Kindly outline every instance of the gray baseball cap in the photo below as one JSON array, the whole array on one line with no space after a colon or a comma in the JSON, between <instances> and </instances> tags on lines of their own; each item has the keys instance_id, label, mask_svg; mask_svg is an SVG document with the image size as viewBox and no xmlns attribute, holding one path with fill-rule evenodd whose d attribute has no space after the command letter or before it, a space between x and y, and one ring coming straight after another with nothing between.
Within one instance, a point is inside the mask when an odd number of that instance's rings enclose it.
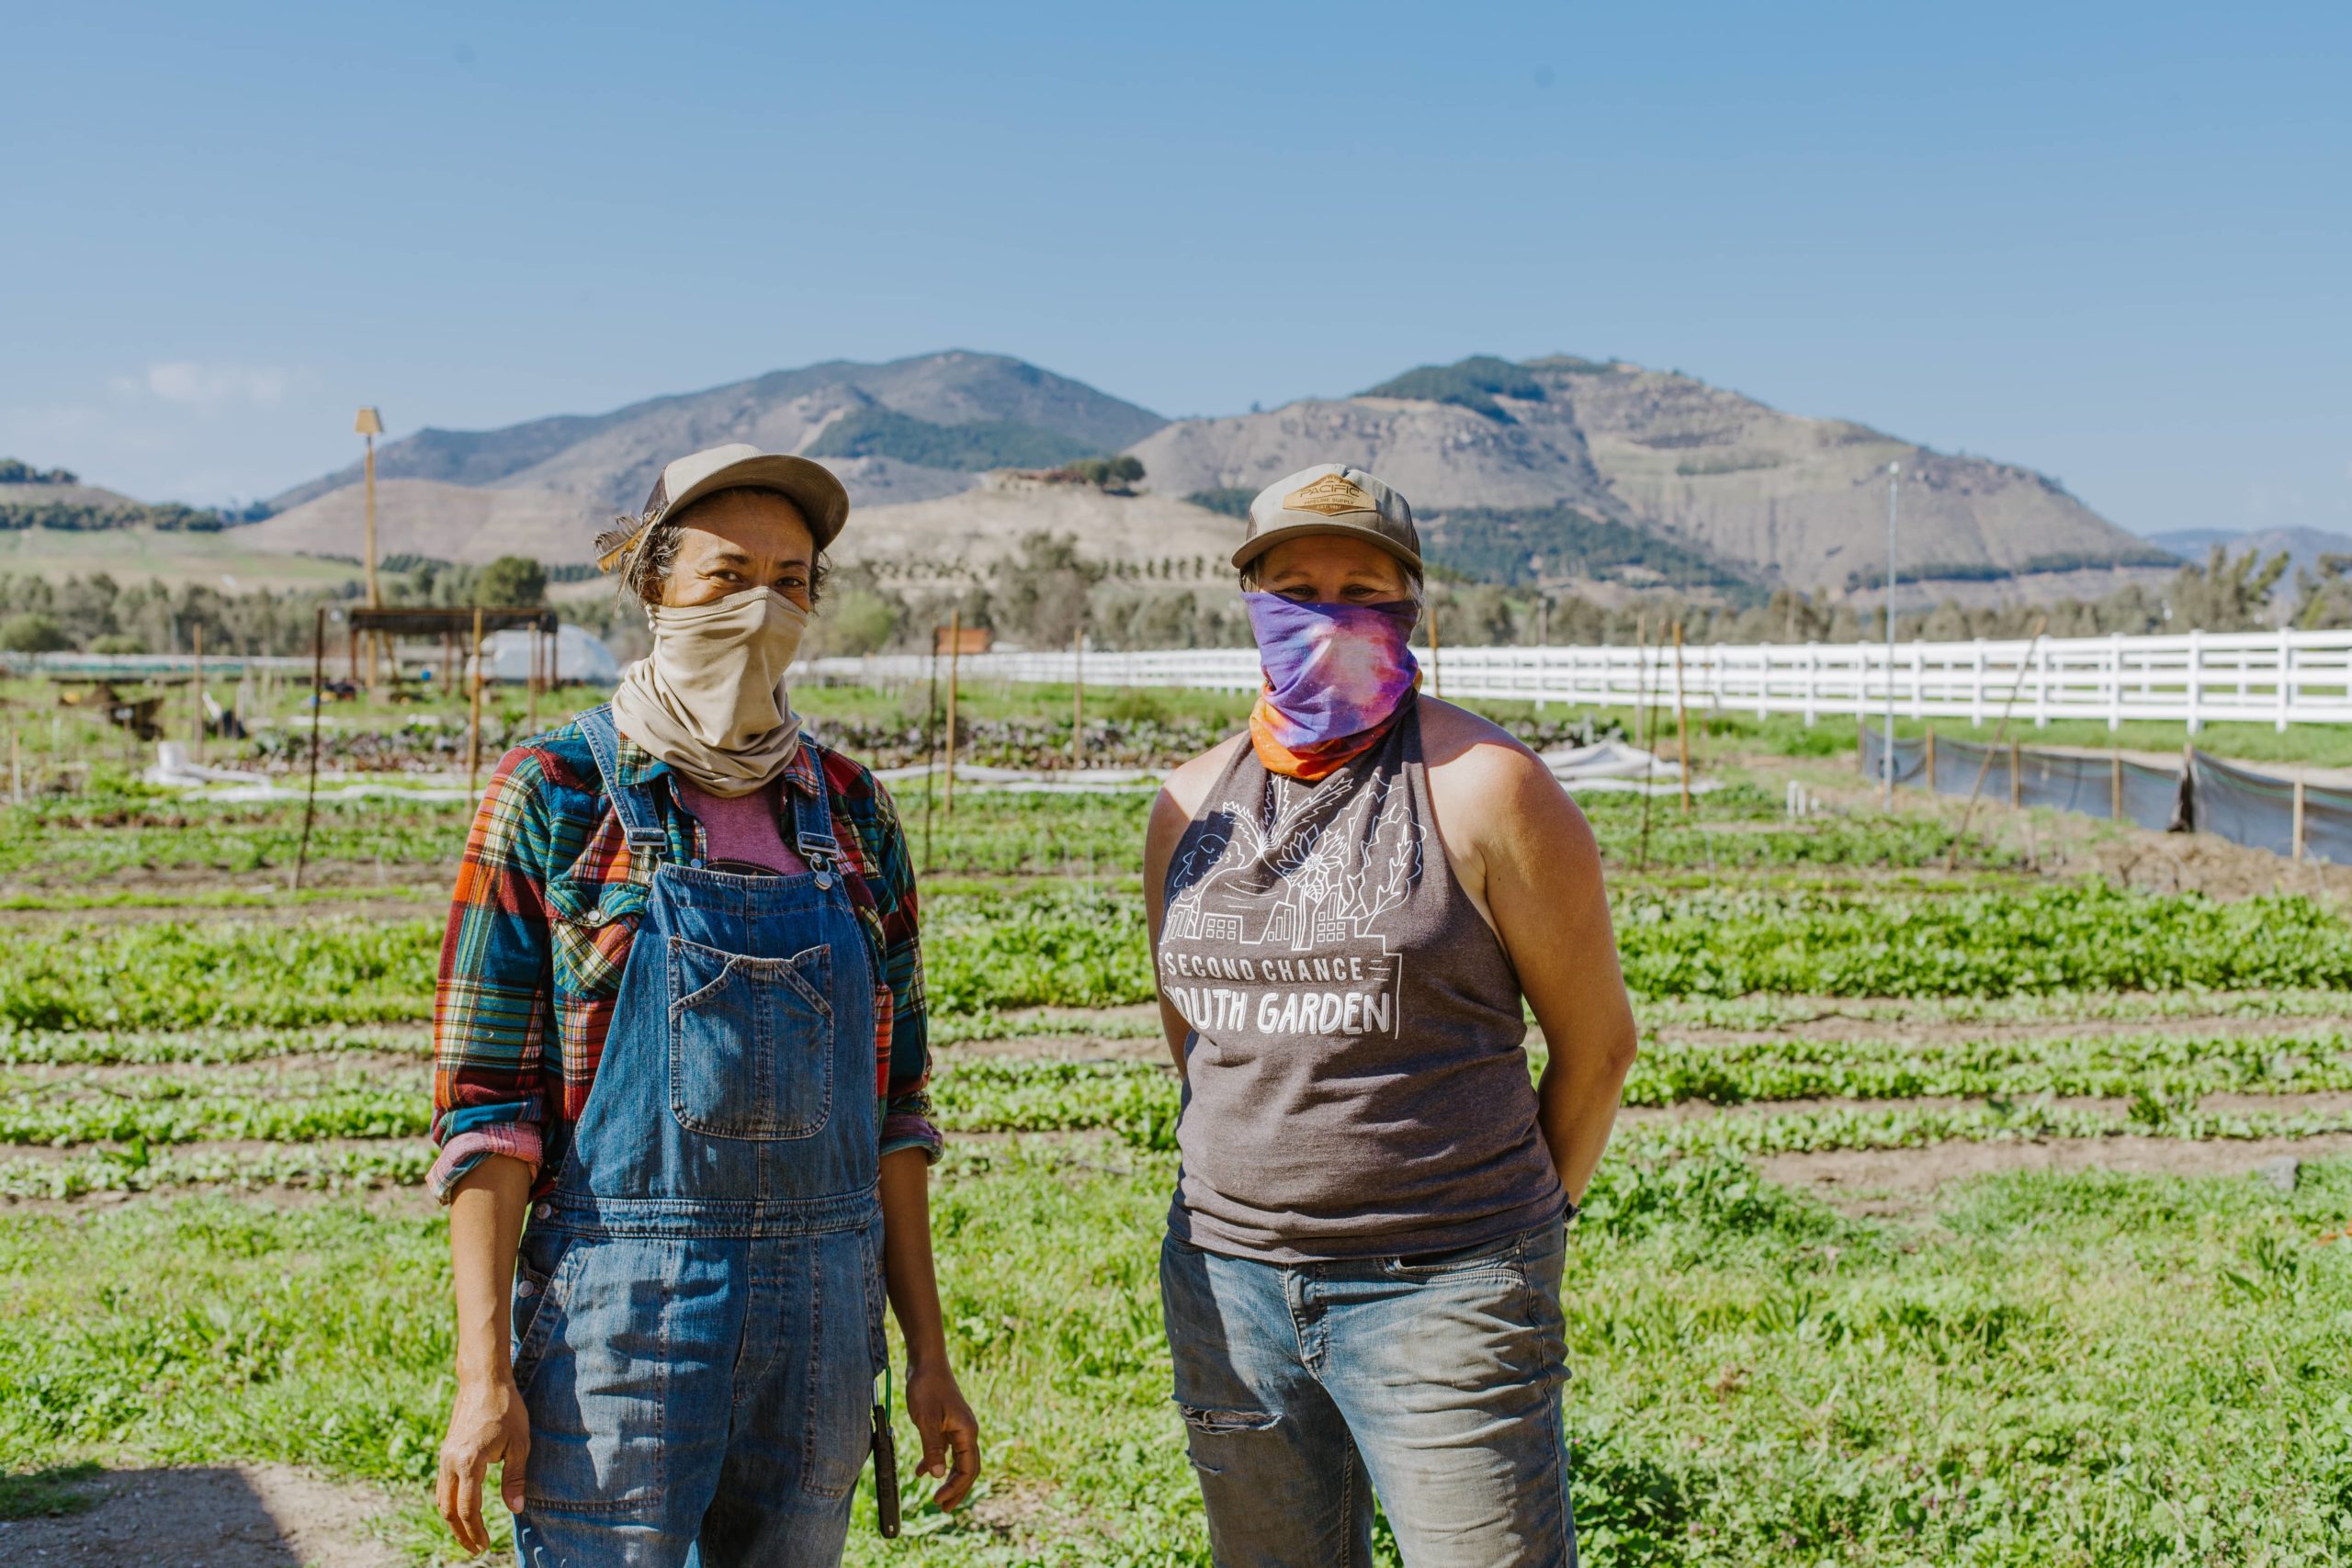
<instances>
[{"instance_id":1,"label":"gray baseball cap","mask_svg":"<svg viewBox=\"0 0 2352 1568\"><path fill-rule=\"evenodd\" d=\"M1232 558L1232 566L1240 570L1274 545L1300 536L1338 534L1360 536L1398 559L1418 576L1423 570L1419 536L1408 501L1389 486L1362 468L1329 462L1302 469L1265 488L1251 502L1244 541Z\"/></svg>"},{"instance_id":2,"label":"gray baseball cap","mask_svg":"<svg viewBox=\"0 0 2352 1568\"><path fill-rule=\"evenodd\" d=\"M738 443L705 449L667 463L639 517L618 519L616 525L594 541L601 567L609 571L621 565L648 528L692 502L727 489L756 489L779 492L795 503L810 529L818 550L827 548L842 529L849 509L849 500L841 480L821 464L797 456L764 453L751 445Z\"/></svg>"}]
</instances>

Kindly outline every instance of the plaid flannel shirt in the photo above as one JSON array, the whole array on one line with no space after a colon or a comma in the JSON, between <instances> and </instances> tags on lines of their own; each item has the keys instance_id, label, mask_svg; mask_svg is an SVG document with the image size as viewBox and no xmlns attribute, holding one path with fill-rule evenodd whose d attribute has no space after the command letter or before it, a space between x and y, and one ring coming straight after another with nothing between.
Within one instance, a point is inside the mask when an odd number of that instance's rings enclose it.
<instances>
[{"instance_id":1,"label":"plaid flannel shirt","mask_svg":"<svg viewBox=\"0 0 2352 1568\"><path fill-rule=\"evenodd\" d=\"M428 1183L445 1204L458 1180L486 1155L507 1154L535 1167L534 1195L551 1188L590 1094L653 867L636 864L577 721L518 745L499 761L469 834L444 942L435 1008L434 1138L440 1149ZM820 744L796 756L783 776L786 789L826 792L848 872L844 883L866 938L876 980L876 1055L882 1153L917 1147L936 1159L942 1138L929 1118L927 1032L913 869L893 803L865 767ZM654 790L676 863L704 856L703 829L665 787ZM616 784L639 784L669 773L668 766L621 736Z\"/></svg>"}]
</instances>

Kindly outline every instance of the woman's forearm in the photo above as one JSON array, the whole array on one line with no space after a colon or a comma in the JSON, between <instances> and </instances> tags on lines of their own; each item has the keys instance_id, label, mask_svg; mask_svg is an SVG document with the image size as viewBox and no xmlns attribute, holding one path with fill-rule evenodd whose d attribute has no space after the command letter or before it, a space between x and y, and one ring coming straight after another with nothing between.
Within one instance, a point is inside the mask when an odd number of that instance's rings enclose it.
<instances>
[{"instance_id":1,"label":"woman's forearm","mask_svg":"<svg viewBox=\"0 0 2352 1568\"><path fill-rule=\"evenodd\" d=\"M534 1171L523 1160L495 1155L487 1156L458 1183L450 1207L450 1228L457 1317L457 1371L462 1379L504 1377L509 1371L512 1288L520 1232Z\"/></svg>"},{"instance_id":2,"label":"woman's forearm","mask_svg":"<svg viewBox=\"0 0 2352 1568\"><path fill-rule=\"evenodd\" d=\"M887 1292L908 1349L911 1370L945 1363L945 1341L933 1253L928 1208L928 1159L921 1149L902 1149L884 1157L880 1169L880 1193L885 1224L884 1267Z\"/></svg>"},{"instance_id":3,"label":"woman's forearm","mask_svg":"<svg viewBox=\"0 0 2352 1568\"><path fill-rule=\"evenodd\" d=\"M1562 1184L1572 1201L1580 1202L1611 1136L1632 1054L1629 1048L1554 1053L1547 1061L1538 1086L1539 1125Z\"/></svg>"}]
</instances>

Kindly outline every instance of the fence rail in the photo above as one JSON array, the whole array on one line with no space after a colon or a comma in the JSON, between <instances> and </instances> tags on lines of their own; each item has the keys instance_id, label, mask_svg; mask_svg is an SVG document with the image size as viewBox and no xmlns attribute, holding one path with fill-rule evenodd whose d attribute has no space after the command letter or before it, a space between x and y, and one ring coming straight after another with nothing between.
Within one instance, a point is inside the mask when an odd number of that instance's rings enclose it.
<instances>
[{"instance_id":1,"label":"fence rail","mask_svg":"<svg viewBox=\"0 0 2352 1568\"><path fill-rule=\"evenodd\" d=\"M1885 644L1692 645L1680 651L1679 682L1688 704L1700 709L1818 716L1883 714L1890 695L1900 716L1995 719L2015 691L2017 720L2040 727L2053 719L2103 719L2111 730L2129 719L2181 722L2193 733L2213 722L2301 724L2352 722L2352 630L2274 632L1896 644L1891 660ZM1598 647L1442 648L1434 682L1442 694L1612 706L1672 703L1678 676L1674 648ZM966 676L1015 682L1069 682L1080 674L1091 684L1252 690L1261 680L1254 649L1174 650L997 652L962 656ZM924 655L816 660L812 673L840 679L922 680L933 667Z\"/></svg>"}]
</instances>

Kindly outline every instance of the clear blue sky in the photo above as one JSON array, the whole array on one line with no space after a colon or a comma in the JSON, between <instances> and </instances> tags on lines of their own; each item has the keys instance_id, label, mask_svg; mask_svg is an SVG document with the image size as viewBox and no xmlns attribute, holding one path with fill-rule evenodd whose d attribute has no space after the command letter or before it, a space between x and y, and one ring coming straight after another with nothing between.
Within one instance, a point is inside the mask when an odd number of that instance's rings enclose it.
<instances>
[{"instance_id":1,"label":"clear blue sky","mask_svg":"<svg viewBox=\"0 0 2352 1568\"><path fill-rule=\"evenodd\" d=\"M2343 4L1556 5L602 5L167 6L85 3L11 8L1 101L0 449L158 500L265 495L349 459L353 406L379 402L394 434L592 411L827 357L876 359L957 345L1017 355L1173 415L1352 391L1420 361L1566 350L1680 368L1786 407L2041 468L2126 527L2352 525L2352 12Z\"/></svg>"}]
</instances>

